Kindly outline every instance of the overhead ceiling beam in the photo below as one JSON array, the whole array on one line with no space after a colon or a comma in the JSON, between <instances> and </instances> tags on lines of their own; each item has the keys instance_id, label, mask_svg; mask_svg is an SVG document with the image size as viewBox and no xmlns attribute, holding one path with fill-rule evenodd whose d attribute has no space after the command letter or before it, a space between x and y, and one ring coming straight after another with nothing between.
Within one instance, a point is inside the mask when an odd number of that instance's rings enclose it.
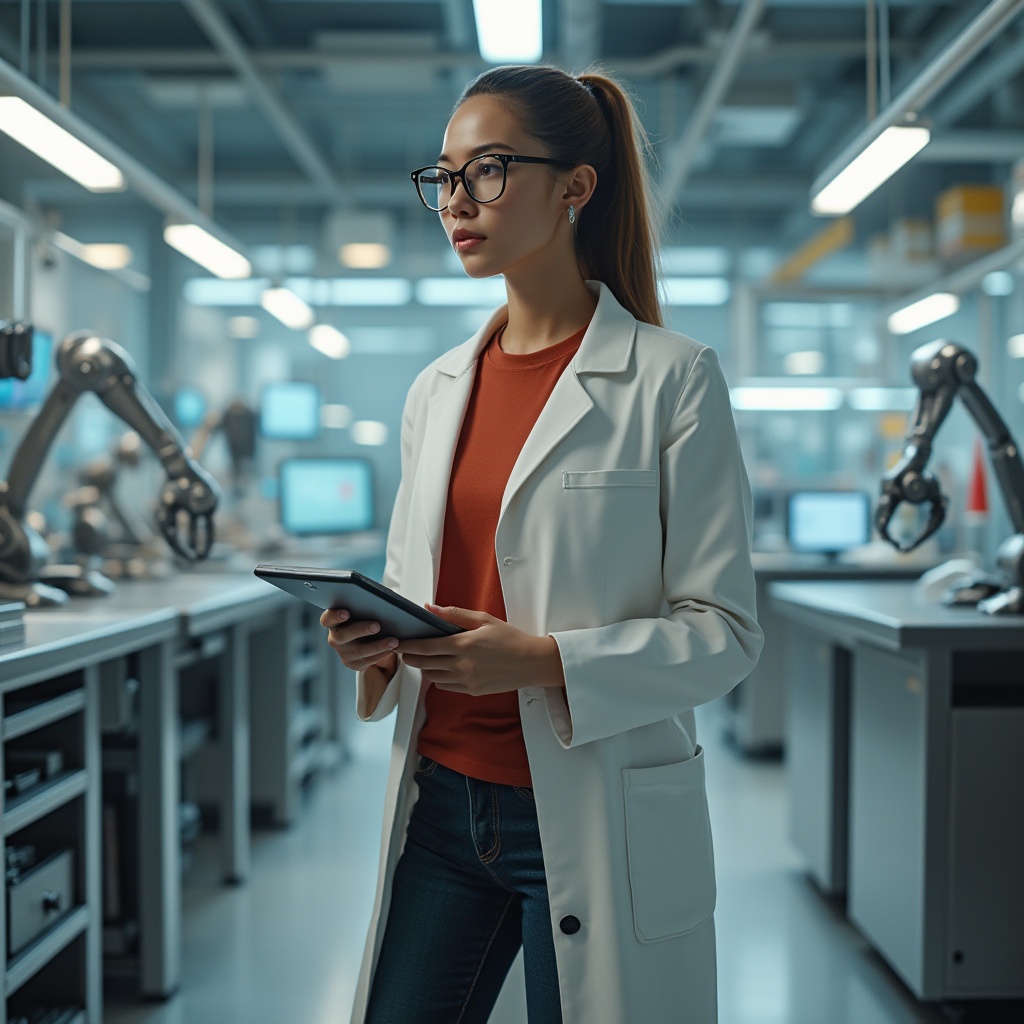
<instances>
[{"instance_id":1,"label":"overhead ceiling beam","mask_svg":"<svg viewBox=\"0 0 1024 1024\"><path fill-rule=\"evenodd\" d=\"M282 142L295 161L313 181L334 193L337 202L345 204L346 198L328 163L276 90L268 83L253 61L249 51L213 0L183 0L184 4L243 81L257 105L272 124Z\"/></svg>"},{"instance_id":2,"label":"overhead ceiling beam","mask_svg":"<svg viewBox=\"0 0 1024 1024\"><path fill-rule=\"evenodd\" d=\"M562 0L560 30L563 42L562 48L568 67L580 73L596 61L601 51L602 16L600 0Z\"/></svg>"},{"instance_id":3,"label":"overhead ceiling beam","mask_svg":"<svg viewBox=\"0 0 1024 1024\"><path fill-rule=\"evenodd\" d=\"M250 61L263 73L286 71L323 70L344 61L347 67L379 66L386 63L404 71L418 71L426 74L462 67L467 55L455 53L399 53L377 50L342 55L328 50L291 50L279 49L249 53ZM74 54L75 70L117 70L222 72L232 67L225 55L207 50L175 49L116 49L76 47ZM750 49L743 55L747 64L783 63L808 60L827 61L864 58L865 44L863 38L813 41L773 42ZM712 65L721 53L720 47L679 45L667 48L648 57L615 60L615 70L627 77L658 77L686 67ZM892 54L912 54L917 47L905 40L893 40L890 49Z\"/></svg>"},{"instance_id":4,"label":"overhead ceiling beam","mask_svg":"<svg viewBox=\"0 0 1024 1024\"><path fill-rule=\"evenodd\" d=\"M955 90L949 90L931 109L931 118L933 125L952 125L958 122L982 101L1020 72L1024 62L1024 36L1019 36L1006 47L960 77Z\"/></svg>"},{"instance_id":5,"label":"overhead ceiling beam","mask_svg":"<svg viewBox=\"0 0 1024 1024\"><path fill-rule=\"evenodd\" d=\"M713 117L723 101L734 79L748 42L764 10L765 0L745 0L743 7L738 13L712 72L692 114L688 118L684 136L669 147L663 163L664 168L661 185L662 194L672 203L689 175L700 145L705 139Z\"/></svg>"},{"instance_id":6,"label":"overhead ceiling beam","mask_svg":"<svg viewBox=\"0 0 1024 1024\"><path fill-rule=\"evenodd\" d=\"M1012 163L1024 158L1024 133L1010 131L962 130L945 132L933 138L917 157L918 161L932 163Z\"/></svg>"}]
</instances>

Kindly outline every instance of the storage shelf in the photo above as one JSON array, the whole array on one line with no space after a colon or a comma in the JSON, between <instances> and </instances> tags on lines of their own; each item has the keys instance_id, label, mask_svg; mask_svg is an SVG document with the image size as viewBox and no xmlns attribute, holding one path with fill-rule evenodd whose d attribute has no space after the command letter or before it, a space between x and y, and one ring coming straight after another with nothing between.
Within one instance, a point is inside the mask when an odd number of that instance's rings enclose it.
<instances>
[{"instance_id":1,"label":"storage shelf","mask_svg":"<svg viewBox=\"0 0 1024 1024\"><path fill-rule=\"evenodd\" d=\"M64 772L54 778L42 783L30 793L19 796L9 801L3 817L3 835L8 836L31 824L35 821L85 793L87 786L87 773L83 768Z\"/></svg>"},{"instance_id":2,"label":"storage shelf","mask_svg":"<svg viewBox=\"0 0 1024 1024\"><path fill-rule=\"evenodd\" d=\"M89 915L87 907L79 906L68 914L63 920L16 957L8 961L5 984L5 995L9 997L72 941L85 931L88 923Z\"/></svg>"},{"instance_id":3,"label":"storage shelf","mask_svg":"<svg viewBox=\"0 0 1024 1024\"><path fill-rule=\"evenodd\" d=\"M42 703L37 706L16 712L6 716L3 720L2 736L5 741L27 734L83 710L85 705L85 692L79 689Z\"/></svg>"},{"instance_id":4,"label":"storage shelf","mask_svg":"<svg viewBox=\"0 0 1024 1024\"><path fill-rule=\"evenodd\" d=\"M191 756L208 743L213 735L213 724L210 718L197 718L182 721L179 732L179 751L181 759L185 759Z\"/></svg>"}]
</instances>

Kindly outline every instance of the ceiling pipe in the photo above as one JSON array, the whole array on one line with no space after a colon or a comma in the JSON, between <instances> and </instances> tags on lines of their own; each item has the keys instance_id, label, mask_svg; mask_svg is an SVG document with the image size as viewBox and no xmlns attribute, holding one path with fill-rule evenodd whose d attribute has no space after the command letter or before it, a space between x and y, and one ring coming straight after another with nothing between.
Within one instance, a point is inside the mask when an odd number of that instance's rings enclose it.
<instances>
[{"instance_id":1,"label":"ceiling pipe","mask_svg":"<svg viewBox=\"0 0 1024 1024\"><path fill-rule=\"evenodd\" d=\"M747 0L735 20L708 81L693 112L688 119L684 136L669 147L665 160L661 186L662 193L671 204L688 177L700 146L706 139L712 118L721 105L734 79L748 42L764 10L765 0Z\"/></svg>"},{"instance_id":2,"label":"ceiling pipe","mask_svg":"<svg viewBox=\"0 0 1024 1024\"><path fill-rule=\"evenodd\" d=\"M256 103L274 127L280 139L296 162L314 181L330 190L336 203L347 206L348 200L324 157L297 121L293 113L278 94L267 82L256 66L249 52L221 11L212 0L183 0L184 4L218 49L223 53L234 70L243 81Z\"/></svg>"},{"instance_id":3,"label":"ceiling pipe","mask_svg":"<svg viewBox=\"0 0 1024 1024\"><path fill-rule=\"evenodd\" d=\"M186 223L196 224L240 253L246 254L245 248L177 191L111 140L66 108L15 69L12 65L0 59L0 91L19 97L118 167L129 187L153 206L161 210L168 216ZM76 194L82 195L80 188Z\"/></svg>"},{"instance_id":4,"label":"ceiling pipe","mask_svg":"<svg viewBox=\"0 0 1024 1024\"><path fill-rule=\"evenodd\" d=\"M1024 0L993 0L960 35L955 38L938 57L925 67L881 113L825 168L812 185L811 194L815 195L890 127L905 124L916 117L923 106L952 80L978 53L1024 9Z\"/></svg>"}]
</instances>

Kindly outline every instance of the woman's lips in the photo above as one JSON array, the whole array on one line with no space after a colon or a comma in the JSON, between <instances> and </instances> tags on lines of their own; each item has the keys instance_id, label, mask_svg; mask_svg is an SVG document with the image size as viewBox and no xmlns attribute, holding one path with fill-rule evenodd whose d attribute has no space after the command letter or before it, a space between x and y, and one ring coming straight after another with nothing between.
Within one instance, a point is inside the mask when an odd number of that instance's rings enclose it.
<instances>
[{"instance_id":1,"label":"woman's lips","mask_svg":"<svg viewBox=\"0 0 1024 1024\"><path fill-rule=\"evenodd\" d=\"M452 244L456 251L460 253L470 251L486 239L483 237L467 229L457 228L453 233L451 237Z\"/></svg>"}]
</instances>

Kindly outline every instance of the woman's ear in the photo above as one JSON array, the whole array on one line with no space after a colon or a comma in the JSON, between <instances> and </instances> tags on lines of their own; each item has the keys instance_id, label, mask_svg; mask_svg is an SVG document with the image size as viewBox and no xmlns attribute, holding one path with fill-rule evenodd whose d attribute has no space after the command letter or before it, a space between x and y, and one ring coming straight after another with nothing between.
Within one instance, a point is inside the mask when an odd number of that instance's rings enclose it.
<instances>
[{"instance_id":1,"label":"woman's ear","mask_svg":"<svg viewBox=\"0 0 1024 1024\"><path fill-rule=\"evenodd\" d=\"M577 213L585 206L592 196L597 184L597 172L590 164L580 164L573 168L564 180L564 188L562 198L567 205L572 204Z\"/></svg>"}]
</instances>

